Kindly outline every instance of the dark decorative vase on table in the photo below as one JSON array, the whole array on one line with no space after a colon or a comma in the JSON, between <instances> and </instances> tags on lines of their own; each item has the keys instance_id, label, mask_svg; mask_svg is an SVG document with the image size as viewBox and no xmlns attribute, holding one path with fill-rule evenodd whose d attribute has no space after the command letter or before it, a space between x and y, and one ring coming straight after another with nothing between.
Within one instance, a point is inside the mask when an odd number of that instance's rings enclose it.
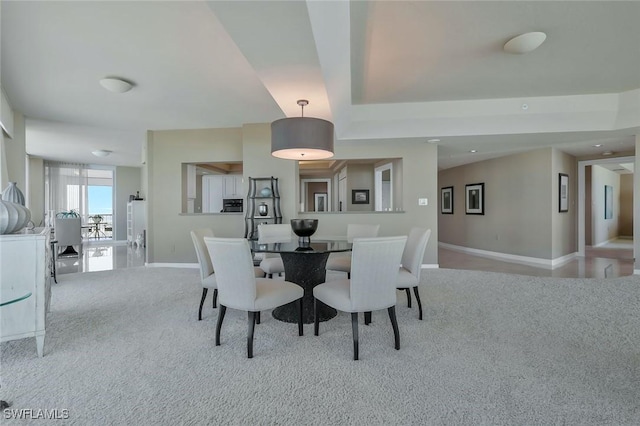
<instances>
[{"instance_id":1,"label":"dark decorative vase on table","mask_svg":"<svg viewBox=\"0 0 640 426\"><path fill-rule=\"evenodd\" d=\"M316 232L318 224L318 219L291 219L291 227L293 231L299 238L299 245L304 246L310 244L310 236Z\"/></svg>"}]
</instances>

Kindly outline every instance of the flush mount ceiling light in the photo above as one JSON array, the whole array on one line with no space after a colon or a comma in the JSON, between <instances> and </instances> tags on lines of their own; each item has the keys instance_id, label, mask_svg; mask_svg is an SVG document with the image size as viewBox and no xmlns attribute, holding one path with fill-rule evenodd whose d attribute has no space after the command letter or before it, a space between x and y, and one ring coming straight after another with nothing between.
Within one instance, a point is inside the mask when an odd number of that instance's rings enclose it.
<instances>
[{"instance_id":1,"label":"flush mount ceiling light","mask_svg":"<svg viewBox=\"0 0 640 426\"><path fill-rule=\"evenodd\" d=\"M105 77L99 81L100 85L107 90L116 93L123 93L128 91L132 89L133 84L123 79L114 77Z\"/></svg>"},{"instance_id":2,"label":"flush mount ceiling light","mask_svg":"<svg viewBox=\"0 0 640 426\"><path fill-rule=\"evenodd\" d=\"M283 159L304 160L316 160L329 158L333 156L334 140L334 124L323 119L304 117L304 106L308 105L310 101L304 100L298 100L297 104L301 106L302 110L302 116L277 120L271 123L271 152L272 156Z\"/></svg>"},{"instance_id":3,"label":"flush mount ceiling light","mask_svg":"<svg viewBox=\"0 0 640 426\"><path fill-rule=\"evenodd\" d=\"M436 138L432 138L434 139L428 139L427 142L430 143L435 143L440 142L440 139Z\"/></svg>"},{"instance_id":4,"label":"flush mount ceiling light","mask_svg":"<svg viewBox=\"0 0 640 426\"><path fill-rule=\"evenodd\" d=\"M92 153L94 156L101 157L106 157L111 154L112 151L108 150L95 150L97 151L92 151Z\"/></svg>"},{"instance_id":5,"label":"flush mount ceiling light","mask_svg":"<svg viewBox=\"0 0 640 426\"><path fill-rule=\"evenodd\" d=\"M546 34L543 32L531 32L522 34L511 39L506 43L503 48L505 52L516 54L522 54L530 52L539 47L546 39Z\"/></svg>"}]
</instances>

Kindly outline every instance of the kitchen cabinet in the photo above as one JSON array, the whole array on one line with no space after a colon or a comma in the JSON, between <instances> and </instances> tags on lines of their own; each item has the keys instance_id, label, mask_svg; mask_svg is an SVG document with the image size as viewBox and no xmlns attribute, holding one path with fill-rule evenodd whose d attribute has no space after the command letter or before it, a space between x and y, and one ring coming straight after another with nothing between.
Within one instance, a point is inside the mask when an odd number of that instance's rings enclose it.
<instances>
[{"instance_id":1,"label":"kitchen cabinet","mask_svg":"<svg viewBox=\"0 0 640 426\"><path fill-rule=\"evenodd\" d=\"M243 190L242 175L222 175L223 185L223 199L239 199L243 198Z\"/></svg>"},{"instance_id":2,"label":"kitchen cabinet","mask_svg":"<svg viewBox=\"0 0 640 426\"><path fill-rule=\"evenodd\" d=\"M223 199L243 199L243 190L242 175L206 175L202 177L202 213L218 213L222 211L224 206Z\"/></svg>"}]
</instances>

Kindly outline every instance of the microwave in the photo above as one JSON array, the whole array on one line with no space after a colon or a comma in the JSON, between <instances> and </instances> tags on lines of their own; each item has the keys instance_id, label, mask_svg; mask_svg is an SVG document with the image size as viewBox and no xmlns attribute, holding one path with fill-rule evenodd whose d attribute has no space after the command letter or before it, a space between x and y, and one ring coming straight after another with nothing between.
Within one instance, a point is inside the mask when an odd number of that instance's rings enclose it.
<instances>
[{"instance_id":1,"label":"microwave","mask_svg":"<svg viewBox=\"0 0 640 426\"><path fill-rule=\"evenodd\" d=\"M222 212L243 212L243 199L223 199L223 207Z\"/></svg>"}]
</instances>

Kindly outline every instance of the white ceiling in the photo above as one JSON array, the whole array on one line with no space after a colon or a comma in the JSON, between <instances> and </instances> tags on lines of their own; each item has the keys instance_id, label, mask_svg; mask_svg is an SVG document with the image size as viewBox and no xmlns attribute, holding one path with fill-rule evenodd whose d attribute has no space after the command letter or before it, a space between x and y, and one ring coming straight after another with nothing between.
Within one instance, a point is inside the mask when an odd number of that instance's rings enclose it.
<instances>
[{"instance_id":1,"label":"white ceiling","mask_svg":"<svg viewBox=\"0 0 640 426\"><path fill-rule=\"evenodd\" d=\"M440 169L540 147L555 146L575 156L593 156L605 151L633 153L635 134L640 133L640 2L515 1L511 2L405 1L263 1L111 1L107 2L1 1L1 84L11 104L27 118L27 153L50 159L114 165L140 166L142 145L147 130L228 127L300 115L296 99L310 99L305 115L331 119L336 125L337 144L346 139L385 139L391 143L438 138ZM524 56L504 53L501 46L510 38L526 31L545 31L548 39L538 50ZM120 76L136 83L132 91L122 94L106 92L97 81L106 76ZM114 151L110 157L98 158L89 154L98 148Z\"/></svg>"}]
</instances>

